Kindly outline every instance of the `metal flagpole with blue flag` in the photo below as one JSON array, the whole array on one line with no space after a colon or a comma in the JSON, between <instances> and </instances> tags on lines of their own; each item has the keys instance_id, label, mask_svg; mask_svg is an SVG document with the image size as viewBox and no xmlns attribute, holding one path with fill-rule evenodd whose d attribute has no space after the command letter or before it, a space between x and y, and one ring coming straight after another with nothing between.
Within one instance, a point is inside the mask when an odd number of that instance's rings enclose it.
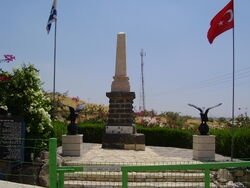
<instances>
[{"instance_id":1,"label":"metal flagpole with blue flag","mask_svg":"<svg viewBox=\"0 0 250 188\"><path fill-rule=\"evenodd\" d=\"M46 29L48 33L49 34L51 27L52 23L55 22L55 26L54 43L54 66L53 83L53 103L55 106L55 86L56 70L56 38L57 22L57 0L53 0L52 8L51 9L50 14L46 28ZM55 107L54 105L54 109L53 112L54 114Z\"/></svg>"},{"instance_id":2,"label":"metal flagpole with blue flag","mask_svg":"<svg viewBox=\"0 0 250 188\"><path fill-rule=\"evenodd\" d=\"M58 1L54 0L52 6L50 13L50 14L46 28L46 29L48 33L49 34L51 27L52 23L55 22L56 24L57 18L57 2Z\"/></svg>"}]
</instances>

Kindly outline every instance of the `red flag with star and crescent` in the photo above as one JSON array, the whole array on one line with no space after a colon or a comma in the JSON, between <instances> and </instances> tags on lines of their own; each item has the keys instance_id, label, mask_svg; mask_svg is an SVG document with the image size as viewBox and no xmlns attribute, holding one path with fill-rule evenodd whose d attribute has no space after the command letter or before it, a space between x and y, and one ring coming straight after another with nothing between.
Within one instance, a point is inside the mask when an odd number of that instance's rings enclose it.
<instances>
[{"instance_id":1,"label":"red flag with star and crescent","mask_svg":"<svg viewBox=\"0 0 250 188\"><path fill-rule=\"evenodd\" d=\"M210 24L210 28L207 34L207 37L210 43L211 44L212 44L214 39L219 35L224 32L232 28L234 28L234 9L233 0L231 0L215 17L211 20Z\"/></svg>"}]
</instances>

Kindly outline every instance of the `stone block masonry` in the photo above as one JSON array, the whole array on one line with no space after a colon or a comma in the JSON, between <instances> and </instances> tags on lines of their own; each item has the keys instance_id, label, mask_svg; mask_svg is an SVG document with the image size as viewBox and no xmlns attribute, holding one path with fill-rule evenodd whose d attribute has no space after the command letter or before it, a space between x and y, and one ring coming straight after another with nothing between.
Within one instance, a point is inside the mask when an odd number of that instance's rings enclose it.
<instances>
[{"instance_id":1,"label":"stone block masonry","mask_svg":"<svg viewBox=\"0 0 250 188\"><path fill-rule=\"evenodd\" d=\"M198 160L215 160L215 136L213 135L193 135L193 159Z\"/></svg>"},{"instance_id":2,"label":"stone block masonry","mask_svg":"<svg viewBox=\"0 0 250 188\"><path fill-rule=\"evenodd\" d=\"M129 150L145 150L145 135L136 133L134 122L133 105L133 100L135 97L135 92L110 92L105 94L109 99L110 106L109 104L109 110L108 123L105 128L105 133L102 139L102 147L105 148L126 149Z\"/></svg>"},{"instance_id":3,"label":"stone block masonry","mask_svg":"<svg viewBox=\"0 0 250 188\"><path fill-rule=\"evenodd\" d=\"M81 155L81 153L83 145L82 146L83 135L63 135L62 138L62 155L65 156L72 156L76 157Z\"/></svg>"},{"instance_id":4,"label":"stone block masonry","mask_svg":"<svg viewBox=\"0 0 250 188\"><path fill-rule=\"evenodd\" d=\"M108 122L108 126L132 126L133 122L134 124L133 109L133 100L135 97L135 93L133 92L110 92L105 95L110 99L109 102L109 111Z\"/></svg>"}]
</instances>

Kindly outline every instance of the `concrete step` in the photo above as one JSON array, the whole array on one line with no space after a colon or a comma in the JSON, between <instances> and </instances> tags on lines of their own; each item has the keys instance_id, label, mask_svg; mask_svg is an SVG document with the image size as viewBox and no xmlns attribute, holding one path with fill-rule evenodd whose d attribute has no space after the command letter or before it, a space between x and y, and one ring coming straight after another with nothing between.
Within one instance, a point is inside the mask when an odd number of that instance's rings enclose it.
<instances>
[{"instance_id":1,"label":"concrete step","mask_svg":"<svg viewBox=\"0 0 250 188\"><path fill-rule=\"evenodd\" d=\"M132 182L204 182L204 173L196 173L176 172L129 172L128 175L128 180ZM65 173L65 180L87 181L101 181L114 182L121 181L122 179L122 173L120 172L77 172L73 173Z\"/></svg>"},{"instance_id":2,"label":"concrete step","mask_svg":"<svg viewBox=\"0 0 250 188\"><path fill-rule=\"evenodd\" d=\"M202 164L202 162L198 161L176 161L158 162L100 162L82 161L65 161L63 164L63 166L149 166L166 165L176 165L193 164Z\"/></svg>"},{"instance_id":3,"label":"concrete step","mask_svg":"<svg viewBox=\"0 0 250 188\"><path fill-rule=\"evenodd\" d=\"M145 188L201 188L205 187L204 182L159 182L128 182L128 187L131 188L136 188L140 187ZM120 188L122 187L122 183L120 182L110 182L94 181L96 182L90 181L65 181L64 183L64 187L67 188L77 188L81 187L88 188ZM217 186L215 184L211 183L210 186L212 188L216 188Z\"/></svg>"}]
</instances>

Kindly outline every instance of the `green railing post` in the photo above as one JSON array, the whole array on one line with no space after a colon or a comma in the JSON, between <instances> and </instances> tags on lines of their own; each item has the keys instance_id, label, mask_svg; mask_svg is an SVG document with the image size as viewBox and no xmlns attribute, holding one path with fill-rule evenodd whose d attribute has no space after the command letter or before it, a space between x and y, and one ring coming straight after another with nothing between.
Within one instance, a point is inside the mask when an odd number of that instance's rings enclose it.
<instances>
[{"instance_id":1,"label":"green railing post","mask_svg":"<svg viewBox=\"0 0 250 188\"><path fill-rule=\"evenodd\" d=\"M49 141L49 188L57 188L57 155L56 157L57 149L57 139L55 138L50 138Z\"/></svg>"},{"instance_id":2,"label":"green railing post","mask_svg":"<svg viewBox=\"0 0 250 188\"><path fill-rule=\"evenodd\" d=\"M128 188L128 171L122 167L121 169L122 171L122 188Z\"/></svg>"},{"instance_id":3,"label":"green railing post","mask_svg":"<svg viewBox=\"0 0 250 188\"><path fill-rule=\"evenodd\" d=\"M210 188L210 169L209 168L205 168L205 188Z\"/></svg>"},{"instance_id":4,"label":"green railing post","mask_svg":"<svg viewBox=\"0 0 250 188\"><path fill-rule=\"evenodd\" d=\"M60 188L64 188L64 172L63 171L59 171L59 175L58 186Z\"/></svg>"}]
</instances>

